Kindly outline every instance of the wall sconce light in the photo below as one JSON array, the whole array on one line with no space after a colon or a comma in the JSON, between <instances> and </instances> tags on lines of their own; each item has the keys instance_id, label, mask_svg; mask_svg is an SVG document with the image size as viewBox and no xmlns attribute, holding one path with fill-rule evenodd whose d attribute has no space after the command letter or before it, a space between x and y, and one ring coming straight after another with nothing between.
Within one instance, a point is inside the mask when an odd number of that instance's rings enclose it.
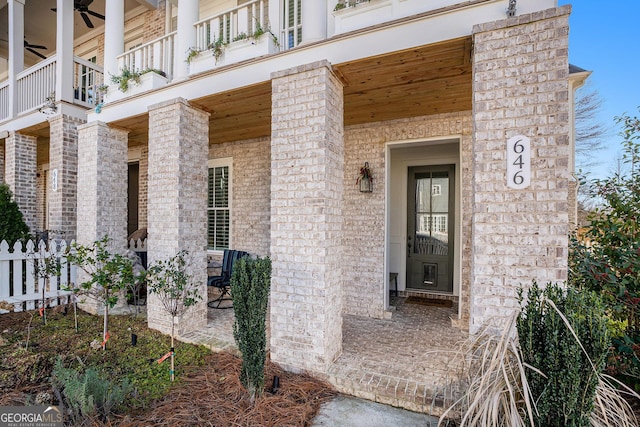
<instances>
[{"instance_id":1,"label":"wall sconce light","mask_svg":"<svg viewBox=\"0 0 640 427\"><path fill-rule=\"evenodd\" d=\"M364 167L360 168L360 172L356 183L359 187L360 192L373 192L373 179L371 171L368 162L365 162Z\"/></svg>"}]
</instances>

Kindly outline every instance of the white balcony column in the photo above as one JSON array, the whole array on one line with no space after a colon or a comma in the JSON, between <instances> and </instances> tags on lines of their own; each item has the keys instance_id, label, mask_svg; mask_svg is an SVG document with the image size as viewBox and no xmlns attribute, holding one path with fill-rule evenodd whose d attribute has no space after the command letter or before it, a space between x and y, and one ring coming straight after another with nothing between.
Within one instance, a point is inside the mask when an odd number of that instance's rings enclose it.
<instances>
[{"instance_id":1,"label":"white balcony column","mask_svg":"<svg viewBox=\"0 0 640 427\"><path fill-rule=\"evenodd\" d=\"M17 113L17 100L19 96L16 92L16 77L24 68L24 8L25 0L8 0L8 20L9 30L8 34L9 46L8 74L9 80L9 118L14 117Z\"/></svg>"},{"instance_id":2,"label":"white balcony column","mask_svg":"<svg viewBox=\"0 0 640 427\"><path fill-rule=\"evenodd\" d=\"M187 53L190 47L196 47L196 32L194 24L199 18L199 0L180 0L178 6L177 29L176 42L174 53L174 80L183 80L189 75L189 65L185 62Z\"/></svg>"},{"instance_id":3,"label":"white balcony column","mask_svg":"<svg viewBox=\"0 0 640 427\"><path fill-rule=\"evenodd\" d=\"M110 75L117 75L120 71L118 68L117 56L124 52L124 0L110 0L105 3L105 22L104 71L105 81L109 82Z\"/></svg>"},{"instance_id":4,"label":"white balcony column","mask_svg":"<svg viewBox=\"0 0 640 427\"><path fill-rule=\"evenodd\" d=\"M302 20L302 44L310 43L327 39L327 0L302 0L301 20Z\"/></svg>"},{"instance_id":5,"label":"white balcony column","mask_svg":"<svg viewBox=\"0 0 640 427\"><path fill-rule=\"evenodd\" d=\"M73 102L73 85L74 81L73 56L73 52L74 42L73 38L74 24L74 0L57 0L56 27L56 74L55 101L62 101Z\"/></svg>"}]
</instances>

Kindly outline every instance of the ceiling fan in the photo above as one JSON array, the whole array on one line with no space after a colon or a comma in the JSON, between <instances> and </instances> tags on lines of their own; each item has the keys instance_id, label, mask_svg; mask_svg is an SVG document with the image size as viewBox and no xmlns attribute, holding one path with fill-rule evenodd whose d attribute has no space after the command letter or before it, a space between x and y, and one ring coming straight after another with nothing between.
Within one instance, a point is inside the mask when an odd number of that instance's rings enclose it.
<instances>
[{"instance_id":1,"label":"ceiling fan","mask_svg":"<svg viewBox=\"0 0 640 427\"><path fill-rule=\"evenodd\" d=\"M41 58L42 59L46 59L46 56L41 53L34 50L35 49L43 49L45 50L49 49L45 46L41 45L37 45L31 44L25 39L24 42L24 46L25 50L26 50ZM1 40L8 43L8 41L3 39L0 39Z\"/></svg>"},{"instance_id":2,"label":"ceiling fan","mask_svg":"<svg viewBox=\"0 0 640 427\"><path fill-rule=\"evenodd\" d=\"M42 45L35 45L31 44L26 40L24 40L24 49L34 54L42 59L46 59L46 56L34 50L35 49L42 49L47 50L47 47Z\"/></svg>"},{"instance_id":3,"label":"ceiling fan","mask_svg":"<svg viewBox=\"0 0 640 427\"><path fill-rule=\"evenodd\" d=\"M93 0L74 0L74 10L78 11L83 19L85 23L88 28L94 28L94 26L90 19L88 15L91 15L100 19L105 20L105 16L96 12L89 10L89 7ZM55 12L58 10L55 8L50 9Z\"/></svg>"}]
</instances>

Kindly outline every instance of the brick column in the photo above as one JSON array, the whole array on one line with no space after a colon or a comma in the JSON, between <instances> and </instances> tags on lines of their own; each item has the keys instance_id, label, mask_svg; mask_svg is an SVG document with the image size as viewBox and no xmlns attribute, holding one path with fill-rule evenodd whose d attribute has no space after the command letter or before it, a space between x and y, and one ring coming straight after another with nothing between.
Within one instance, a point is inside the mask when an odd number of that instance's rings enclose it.
<instances>
[{"instance_id":1,"label":"brick column","mask_svg":"<svg viewBox=\"0 0 640 427\"><path fill-rule=\"evenodd\" d=\"M342 240L344 179L343 88L326 61L322 61L272 74L271 205L271 255L273 264L271 298L271 359L292 369L325 372L342 350Z\"/></svg>"},{"instance_id":2,"label":"brick column","mask_svg":"<svg viewBox=\"0 0 640 427\"><path fill-rule=\"evenodd\" d=\"M37 228L36 183L37 165L37 138L25 135L15 132L11 132L5 141L5 180L13 194L14 199L20 208L26 223L32 232Z\"/></svg>"},{"instance_id":3,"label":"brick column","mask_svg":"<svg viewBox=\"0 0 640 427\"><path fill-rule=\"evenodd\" d=\"M148 257L149 263L170 258L182 250L188 250L188 261L191 265L190 272L199 286L203 299L189 310L177 323L177 333L181 334L204 327L207 321L206 255L207 201L207 163L209 114L194 108L184 99L176 99L151 106L149 112L148 182ZM171 317L162 309L156 296L152 294L148 296L147 312L149 327L168 333L171 329Z\"/></svg>"},{"instance_id":4,"label":"brick column","mask_svg":"<svg viewBox=\"0 0 640 427\"><path fill-rule=\"evenodd\" d=\"M474 26L473 111L474 117L473 166L474 172L472 242L473 254L471 331L477 331L479 327L490 322L498 324L517 307L516 290L521 284L526 286L534 279L541 283L564 281L567 276L568 236L569 127L568 78L568 18L570 6L557 8ZM525 135L531 140L531 184L527 189L515 190L507 187L507 140L514 135Z\"/></svg>"},{"instance_id":5,"label":"brick column","mask_svg":"<svg viewBox=\"0 0 640 427\"><path fill-rule=\"evenodd\" d=\"M48 228L56 234L60 233L64 239L76 239L77 215L77 196L78 144L78 137L77 126L85 121L61 114L49 118L50 127L49 170L48 180L52 180L56 174L56 186L51 185L51 191L49 195L49 215Z\"/></svg>"},{"instance_id":6,"label":"brick column","mask_svg":"<svg viewBox=\"0 0 640 427\"><path fill-rule=\"evenodd\" d=\"M77 241L81 244L90 244L106 235L110 237L114 248L121 249L125 247L127 232L127 184L128 180L127 171L127 131L113 128L102 122L91 122L77 127L78 133L78 166L77 205L79 213L77 223Z\"/></svg>"},{"instance_id":7,"label":"brick column","mask_svg":"<svg viewBox=\"0 0 640 427\"><path fill-rule=\"evenodd\" d=\"M112 252L123 253L126 247L127 227L127 146L128 142L127 131L110 127L102 122L91 122L77 127L78 139L77 194L77 242L86 246L106 236L110 238L108 249ZM94 313L101 311L103 307L93 300L88 300L81 308ZM85 280L80 274L79 281Z\"/></svg>"}]
</instances>

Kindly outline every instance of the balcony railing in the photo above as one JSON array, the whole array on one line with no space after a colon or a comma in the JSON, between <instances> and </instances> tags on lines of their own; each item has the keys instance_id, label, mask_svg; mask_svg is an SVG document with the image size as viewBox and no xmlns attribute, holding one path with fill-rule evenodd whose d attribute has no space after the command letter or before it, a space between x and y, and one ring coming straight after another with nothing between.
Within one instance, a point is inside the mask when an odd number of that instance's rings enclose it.
<instances>
[{"instance_id":1,"label":"balcony railing","mask_svg":"<svg viewBox=\"0 0 640 427\"><path fill-rule=\"evenodd\" d=\"M23 71L16 76L15 89L15 109L14 116L34 111L46 102L48 97L55 96L56 84L56 59L55 55ZM100 89L104 80L102 67L78 57L74 57L73 94L73 103L92 109L102 101L102 95ZM0 121L12 118L10 105L9 90L10 80L0 83Z\"/></svg>"},{"instance_id":2,"label":"balcony railing","mask_svg":"<svg viewBox=\"0 0 640 427\"><path fill-rule=\"evenodd\" d=\"M203 51L209 48L210 44L217 42L225 44L238 40L250 37L259 32L268 30L268 21L267 0L255 0L221 13L201 20L194 24L196 28L196 50Z\"/></svg>"},{"instance_id":3,"label":"balcony railing","mask_svg":"<svg viewBox=\"0 0 640 427\"><path fill-rule=\"evenodd\" d=\"M102 102L102 92L100 89L104 82L103 68L90 61L87 61L78 57L74 57L74 103L84 106L88 108L92 108Z\"/></svg>"},{"instance_id":4,"label":"balcony railing","mask_svg":"<svg viewBox=\"0 0 640 427\"><path fill-rule=\"evenodd\" d=\"M16 80L16 89L17 115L34 109L42 105L46 98L55 93L56 81L56 55L49 58L31 67L18 74Z\"/></svg>"},{"instance_id":5,"label":"balcony railing","mask_svg":"<svg viewBox=\"0 0 640 427\"><path fill-rule=\"evenodd\" d=\"M4 82L0 83L0 121L7 119L9 116L9 80Z\"/></svg>"},{"instance_id":6,"label":"balcony railing","mask_svg":"<svg viewBox=\"0 0 640 427\"><path fill-rule=\"evenodd\" d=\"M175 41L176 32L174 32L139 46L117 57L118 65L119 69L127 69L137 71L141 71L149 69L159 70L165 73L168 80L171 80L173 75L173 68Z\"/></svg>"}]
</instances>

